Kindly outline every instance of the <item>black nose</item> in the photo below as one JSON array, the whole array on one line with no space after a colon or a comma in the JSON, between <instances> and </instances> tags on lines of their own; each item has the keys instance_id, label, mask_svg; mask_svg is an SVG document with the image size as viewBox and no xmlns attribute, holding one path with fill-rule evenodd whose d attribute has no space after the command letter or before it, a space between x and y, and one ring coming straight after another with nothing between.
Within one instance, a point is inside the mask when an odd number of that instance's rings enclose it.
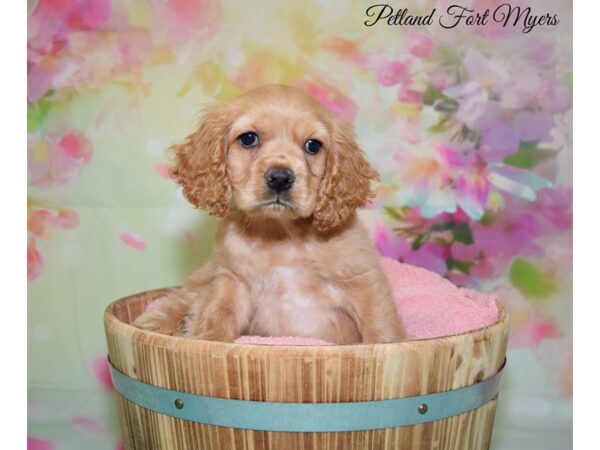
<instances>
[{"instance_id":1,"label":"black nose","mask_svg":"<svg viewBox=\"0 0 600 450\"><path fill-rule=\"evenodd\" d=\"M265 178L267 186L272 190L278 193L289 191L293 185L295 180L294 174L291 170L283 168L278 167L274 167L267 170L265 174Z\"/></svg>"}]
</instances>

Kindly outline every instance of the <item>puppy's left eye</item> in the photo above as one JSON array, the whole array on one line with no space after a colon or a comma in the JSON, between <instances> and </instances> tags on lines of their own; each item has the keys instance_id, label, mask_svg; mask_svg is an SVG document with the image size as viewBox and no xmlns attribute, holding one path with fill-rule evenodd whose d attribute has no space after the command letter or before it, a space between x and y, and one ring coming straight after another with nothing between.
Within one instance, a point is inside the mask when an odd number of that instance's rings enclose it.
<instances>
[{"instance_id":1,"label":"puppy's left eye","mask_svg":"<svg viewBox=\"0 0 600 450\"><path fill-rule=\"evenodd\" d=\"M323 144L319 141L314 139L310 139L305 142L304 147L305 151L310 154L313 155L317 154L320 150Z\"/></svg>"},{"instance_id":2,"label":"puppy's left eye","mask_svg":"<svg viewBox=\"0 0 600 450\"><path fill-rule=\"evenodd\" d=\"M251 148L256 147L259 143L259 138L257 134L253 132L246 132L239 136L238 140L244 148Z\"/></svg>"}]
</instances>

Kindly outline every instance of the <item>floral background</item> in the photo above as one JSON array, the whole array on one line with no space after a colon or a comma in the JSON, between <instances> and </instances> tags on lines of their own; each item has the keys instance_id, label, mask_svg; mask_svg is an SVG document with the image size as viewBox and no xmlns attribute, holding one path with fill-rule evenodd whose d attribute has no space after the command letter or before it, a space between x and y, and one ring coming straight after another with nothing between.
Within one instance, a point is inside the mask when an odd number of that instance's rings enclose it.
<instances>
[{"instance_id":1,"label":"floral background","mask_svg":"<svg viewBox=\"0 0 600 450\"><path fill-rule=\"evenodd\" d=\"M196 0L28 0L28 379L28 449L121 449L102 327L102 311L111 300L142 290L181 283L193 268L210 257L215 220L189 206L168 175L168 147L192 131L200 106L215 99L227 99L257 85L274 82L300 86L353 125L370 160L382 175L378 198L361 216L370 228L375 246L382 254L441 273L457 283L495 294L510 309L512 330L509 353L491 449L568 449L572 444L572 6L570 2L513 0L513 5L532 6L535 12L557 14L561 22L555 27L538 27L525 35L519 27L478 26L457 28L364 26L366 2L308 0L283 2ZM449 0L401 2L414 13L445 10ZM464 0L461 4L483 10L503 2L489 0Z\"/></svg>"}]
</instances>

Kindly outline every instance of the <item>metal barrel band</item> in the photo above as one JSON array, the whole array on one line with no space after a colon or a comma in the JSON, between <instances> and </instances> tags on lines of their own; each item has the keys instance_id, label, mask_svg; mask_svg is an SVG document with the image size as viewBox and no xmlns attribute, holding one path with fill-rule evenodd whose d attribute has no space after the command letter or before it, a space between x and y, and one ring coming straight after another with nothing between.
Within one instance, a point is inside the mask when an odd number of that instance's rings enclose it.
<instances>
[{"instance_id":1,"label":"metal barrel band","mask_svg":"<svg viewBox=\"0 0 600 450\"><path fill-rule=\"evenodd\" d=\"M408 426L435 421L462 414L480 407L495 398L498 393L500 380L506 360L500 370L494 375L478 383L453 390L418 396L384 400L335 403L294 403L239 400L205 396L175 391L145 383L124 374L110 364L114 388L124 398L137 405L161 414L204 424L262 431L307 432L328 432L361 431Z\"/></svg>"}]
</instances>

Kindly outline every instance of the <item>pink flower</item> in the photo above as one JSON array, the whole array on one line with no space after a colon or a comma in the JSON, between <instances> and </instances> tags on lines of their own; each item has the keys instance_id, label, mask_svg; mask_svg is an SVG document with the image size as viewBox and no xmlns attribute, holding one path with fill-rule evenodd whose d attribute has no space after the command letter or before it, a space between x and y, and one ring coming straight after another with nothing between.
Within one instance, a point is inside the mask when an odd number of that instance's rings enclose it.
<instances>
[{"instance_id":1,"label":"pink flower","mask_svg":"<svg viewBox=\"0 0 600 450\"><path fill-rule=\"evenodd\" d=\"M445 274L447 270L447 266L445 261L448 255L446 249L438 244L432 242L428 242L416 250L408 252L403 259L403 262L435 272L441 275Z\"/></svg>"},{"instance_id":2,"label":"pink flower","mask_svg":"<svg viewBox=\"0 0 600 450\"><path fill-rule=\"evenodd\" d=\"M381 255L390 258L397 260L401 259L410 249L410 243L403 238L396 236L389 236L386 228L382 224L378 224L375 226L374 241L375 247Z\"/></svg>"},{"instance_id":3,"label":"pink flower","mask_svg":"<svg viewBox=\"0 0 600 450\"><path fill-rule=\"evenodd\" d=\"M555 270L560 271L562 267L570 262L570 255L560 250L555 254L555 248L570 247L567 235L564 240L549 241L545 238L552 229L561 230L570 229L571 220L570 199L569 194L563 193L565 198L555 203L556 200L547 198L542 201L529 202L513 197L507 197L503 208L497 213L490 216L485 224L474 221L469 222L474 243L469 246L455 241L451 248L452 258L472 263L469 272L472 277L480 279L497 279L505 275L516 254L525 257L543 257L561 262L555 264ZM550 195L555 190L542 190L542 198Z\"/></svg>"},{"instance_id":4,"label":"pink flower","mask_svg":"<svg viewBox=\"0 0 600 450\"><path fill-rule=\"evenodd\" d=\"M113 390L112 378L111 375L108 360L106 356L102 355L93 360L91 365L93 373L100 383L108 390Z\"/></svg>"},{"instance_id":5,"label":"pink flower","mask_svg":"<svg viewBox=\"0 0 600 450\"><path fill-rule=\"evenodd\" d=\"M89 162L93 156L92 143L81 133L72 131L64 134L51 133L36 141L33 137L28 154L28 166L31 184L41 187L69 184L75 180L81 168Z\"/></svg>"},{"instance_id":6,"label":"pink flower","mask_svg":"<svg viewBox=\"0 0 600 450\"><path fill-rule=\"evenodd\" d=\"M497 217L495 221L486 225L475 222L471 223L472 234L477 247L497 263L511 261L515 255L538 255L542 250L535 241L538 236L542 234L542 228L535 215L526 212L524 213L518 213L513 216L506 214Z\"/></svg>"},{"instance_id":7,"label":"pink flower","mask_svg":"<svg viewBox=\"0 0 600 450\"><path fill-rule=\"evenodd\" d=\"M418 58L422 58L424 59L429 57L433 51L435 47L435 41L429 36L423 34L419 34L415 33L410 38L410 45L409 50L412 55Z\"/></svg>"},{"instance_id":8,"label":"pink flower","mask_svg":"<svg viewBox=\"0 0 600 450\"><path fill-rule=\"evenodd\" d=\"M339 56L339 57L347 60L359 65L363 65L369 60L369 56L360 50L358 42L340 37L335 36L328 39L323 43L323 47Z\"/></svg>"},{"instance_id":9,"label":"pink flower","mask_svg":"<svg viewBox=\"0 0 600 450\"><path fill-rule=\"evenodd\" d=\"M378 71L377 79L380 84L385 87L389 87L399 83L401 81L407 77L408 73L407 65L403 62L397 61L393 61L384 64Z\"/></svg>"},{"instance_id":10,"label":"pink flower","mask_svg":"<svg viewBox=\"0 0 600 450\"><path fill-rule=\"evenodd\" d=\"M28 245L28 280L33 280L40 276L44 263L42 255L37 248L37 239L44 236L47 233L49 228L58 228L67 229L72 228L78 225L79 219L76 212L67 210L59 210L55 213L44 209L38 209L30 212L28 218L28 234L29 238Z\"/></svg>"},{"instance_id":11,"label":"pink flower","mask_svg":"<svg viewBox=\"0 0 600 450\"><path fill-rule=\"evenodd\" d=\"M119 33L116 37L116 48L113 54L118 70L129 71L135 71L137 67L141 66L144 62L145 58L149 56L153 50L152 45L153 45L151 33L145 29Z\"/></svg>"},{"instance_id":12,"label":"pink flower","mask_svg":"<svg viewBox=\"0 0 600 450\"><path fill-rule=\"evenodd\" d=\"M516 152L523 141L543 141L548 139L554 126L554 118L549 114L540 110L534 111L520 110L513 114L507 112L501 108L499 102L489 101L486 107L486 111L482 113L477 122L476 129L482 133L482 139L481 144L484 152L491 157L490 160L500 160Z\"/></svg>"},{"instance_id":13,"label":"pink flower","mask_svg":"<svg viewBox=\"0 0 600 450\"><path fill-rule=\"evenodd\" d=\"M223 21L223 9L220 1L216 0L166 0L157 2L142 2L151 4L149 15L152 21L149 27L153 33L158 32L165 35L168 40L167 45L172 48L174 53L179 53L181 48L187 46L192 42L203 42L209 37L217 32Z\"/></svg>"},{"instance_id":14,"label":"pink flower","mask_svg":"<svg viewBox=\"0 0 600 450\"><path fill-rule=\"evenodd\" d=\"M77 66L83 63L75 62L76 58L70 58L71 47L69 42L73 32L80 31L92 31L103 27L108 20L111 10L111 0L40 0L35 9L28 19L28 27L30 34L28 41L28 100L35 103L40 99L52 88L56 88L59 83L58 78L65 77L65 72L77 72Z\"/></svg>"},{"instance_id":15,"label":"pink flower","mask_svg":"<svg viewBox=\"0 0 600 450\"><path fill-rule=\"evenodd\" d=\"M222 20L222 7L218 0L169 0L154 2L139 2L135 5L119 7L119 11L112 16L112 0L40 0L28 19L28 98L30 102L36 102L53 89L55 97L60 98L65 91L80 90L91 85L98 85L127 74L133 83L130 89L142 90L146 88L139 80L139 70L144 63L156 64L178 52L193 40L200 41L216 31ZM130 17L122 12L132 8L139 12ZM186 51L186 59L191 58ZM160 58L155 57L160 52Z\"/></svg>"},{"instance_id":16,"label":"pink flower","mask_svg":"<svg viewBox=\"0 0 600 450\"><path fill-rule=\"evenodd\" d=\"M166 0L167 10L175 20L179 27L184 28L192 28L200 26L207 25L209 21L215 14L220 17L221 12L219 3L212 0Z\"/></svg>"},{"instance_id":17,"label":"pink flower","mask_svg":"<svg viewBox=\"0 0 600 450\"><path fill-rule=\"evenodd\" d=\"M509 26L503 26L505 22L496 22L490 17L486 25L473 25L473 31L477 34L487 39L496 40L504 38L516 34L520 32L517 27ZM513 0L510 2L506 2L498 0L474 0L472 6L474 10L483 12L487 9L490 9L490 15L498 8L500 8L498 14L501 19L501 13L508 13L507 7L500 5L507 4L513 8L519 6L523 6L523 0Z\"/></svg>"},{"instance_id":18,"label":"pink flower","mask_svg":"<svg viewBox=\"0 0 600 450\"><path fill-rule=\"evenodd\" d=\"M571 104L571 95L564 82L557 80L554 72L547 70L544 65L531 60L527 54L510 63L506 60L497 60L486 57L476 50L470 48L464 57L463 64L468 76L463 83L443 89L446 95L457 100L459 104L455 117L472 130L480 132L482 136L481 143L482 149L489 161L499 161L516 152L523 141L544 141L550 139L550 133L555 125L553 115L568 110Z\"/></svg>"},{"instance_id":19,"label":"pink flower","mask_svg":"<svg viewBox=\"0 0 600 450\"><path fill-rule=\"evenodd\" d=\"M509 339L511 347L538 347L542 341L549 339L555 339L560 337L561 333L557 323L551 318L536 312L530 312L526 321L518 326L512 327Z\"/></svg>"},{"instance_id":20,"label":"pink flower","mask_svg":"<svg viewBox=\"0 0 600 450\"><path fill-rule=\"evenodd\" d=\"M457 205L475 219L480 219L484 214L488 196L491 185L487 177L487 173L485 165L475 169L472 173L459 175L454 181L454 187L457 199Z\"/></svg>"},{"instance_id":21,"label":"pink flower","mask_svg":"<svg viewBox=\"0 0 600 450\"><path fill-rule=\"evenodd\" d=\"M29 18L29 25L32 32L28 41L30 47L47 54L55 54L58 49L57 44L66 40L70 31L77 31L81 30L90 31L100 28L106 23L109 18L111 10L111 0L40 0Z\"/></svg>"},{"instance_id":22,"label":"pink flower","mask_svg":"<svg viewBox=\"0 0 600 450\"><path fill-rule=\"evenodd\" d=\"M465 261L472 264L469 269L469 276L474 278L485 279L490 279L498 276L503 272L504 268L499 264L494 264L491 259L490 256L485 254L480 247L478 242L469 245L458 242L453 242L451 249L452 258L459 261Z\"/></svg>"},{"instance_id":23,"label":"pink flower","mask_svg":"<svg viewBox=\"0 0 600 450\"><path fill-rule=\"evenodd\" d=\"M430 242L424 244L417 250L413 250L409 241L402 237L389 234L383 225L379 224L375 226L375 247L382 256L388 257L409 264L424 268L435 272L439 274L445 274L447 269L445 261L446 255L446 249L437 244Z\"/></svg>"},{"instance_id":24,"label":"pink flower","mask_svg":"<svg viewBox=\"0 0 600 450\"><path fill-rule=\"evenodd\" d=\"M48 62L43 62L43 63L32 66L27 77L27 95L29 102L34 103L41 99L47 91L51 89L54 77L57 70L55 64Z\"/></svg>"},{"instance_id":25,"label":"pink flower","mask_svg":"<svg viewBox=\"0 0 600 450\"><path fill-rule=\"evenodd\" d=\"M171 172L171 166L167 164L163 163L158 163L160 164L155 165L155 170L158 175L166 179L172 179Z\"/></svg>"},{"instance_id":26,"label":"pink flower","mask_svg":"<svg viewBox=\"0 0 600 450\"><path fill-rule=\"evenodd\" d=\"M105 426L95 419L91 417L80 415L73 415L70 421L73 426L80 431L89 434L94 435L103 434L108 431Z\"/></svg>"},{"instance_id":27,"label":"pink flower","mask_svg":"<svg viewBox=\"0 0 600 450\"><path fill-rule=\"evenodd\" d=\"M111 0L83 0L67 2L64 0L57 2L53 1L57 3L71 3L74 7L68 17L67 22L72 29L78 29L90 31L100 28L108 21L111 11Z\"/></svg>"},{"instance_id":28,"label":"pink flower","mask_svg":"<svg viewBox=\"0 0 600 450\"><path fill-rule=\"evenodd\" d=\"M34 240L30 239L28 243L27 254L27 277L29 281L33 280L39 277L43 268L44 264L43 258L41 254L36 247L36 244Z\"/></svg>"},{"instance_id":29,"label":"pink flower","mask_svg":"<svg viewBox=\"0 0 600 450\"><path fill-rule=\"evenodd\" d=\"M567 86L555 80L546 78L542 80L539 94L537 100L542 110L550 114L558 114L568 111L572 105L572 95Z\"/></svg>"},{"instance_id":30,"label":"pink flower","mask_svg":"<svg viewBox=\"0 0 600 450\"><path fill-rule=\"evenodd\" d=\"M76 30L85 30L90 31L102 27L107 21L110 15L111 9L111 0L40 0L32 15L35 19L41 16L51 17L61 21L71 29Z\"/></svg>"},{"instance_id":31,"label":"pink flower","mask_svg":"<svg viewBox=\"0 0 600 450\"><path fill-rule=\"evenodd\" d=\"M138 234L130 232L124 232L119 237L123 243L134 249L141 251L145 250L146 246L146 242L143 237Z\"/></svg>"},{"instance_id":32,"label":"pink flower","mask_svg":"<svg viewBox=\"0 0 600 450\"><path fill-rule=\"evenodd\" d=\"M29 214L28 221L28 231L35 235L42 236L46 230L48 226L58 228L68 229L76 227L79 223L78 214L74 211L64 210L60 210L55 214L47 210L43 210L35 210Z\"/></svg>"},{"instance_id":33,"label":"pink flower","mask_svg":"<svg viewBox=\"0 0 600 450\"><path fill-rule=\"evenodd\" d=\"M332 86L307 82L301 82L300 86L307 90L313 97L330 110L345 120L352 123L356 118L358 107L351 99L347 97L339 90Z\"/></svg>"},{"instance_id":34,"label":"pink flower","mask_svg":"<svg viewBox=\"0 0 600 450\"><path fill-rule=\"evenodd\" d=\"M549 220L557 229L564 230L569 230L572 228L573 214L573 197L572 188L563 186L553 189L543 189L537 192L537 196L536 200L531 206L532 210L537 211Z\"/></svg>"},{"instance_id":35,"label":"pink flower","mask_svg":"<svg viewBox=\"0 0 600 450\"><path fill-rule=\"evenodd\" d=\"M468 76L468 81L461 85L455 87L464 94L470 94L477 90L493 91L499 86L510 80L511 76L507 62L502 60L487 58L475 48L469 48L464 57L463 64ZM454 94L454 89L450 92Z\"/></svg>"},{"instance_id":36,"label":"pink flower","mask_svg":"<svg viewBox=\"0 0 600 450\"><path fill-rule=\"evenodd\" d=\"M423 94L410 88L410 85L402 83L399 87L397 93L397 97L398 101L405 103L418 104L422 104Z\"/></svg>"},{"instance_id":37,"label":"pink flower","mask_svg":"<svg viewBox=\"0 0 600 450\"><path fill-rule=\"evenodd\" d=\"M87 163L91 159L92 153L91 153L89 140L81 133L68 133L61 138L58 143L59 148L68 159L76 164L80 164Z\"/></svg>"},{"instance_id":38,"label":"pink flower","mask_svg":"<svg viewBox=\"0 0 600 450\"><path fill-rule=\"evenodd\" d=\"M44 232L46 227L46 223L51 216L50 211L44 210L36 210L31 213L28 218L28 231L36 235L41 236Z\"/></svg>"},{"instance_id":39,"label":"pink flower","mask_svg":"<svg viewBox=\"0 0 600 450\"><path fill-rule=\"evenodd\" d=\"M54 442L50 440L41 439L33 437L27 436L27 450L53 450L56 448Z\"/></svg>"},{"instance_id":40,"label":"pink flower","mask_svg":"<svg viewBox=\"0 0 600 450\"><path fill-rule=\"evenodd\" d=\"M465 223L469 222L470 219L466 213L460 208L459 207L455 213L451 215L451 218L454 222L459 223Z\"/></svg>"},{"instance_id":41,"label":"pink flower","mask_svg":"<svg viewBox=\"0 0 600 450\"><path fill-rule=\"evenodd\" d=\"M443 183L452 186L457 205L470 217L474 219L480 219L483 215L487 202L488 196L491 190L491 183L489 179L489 173L486 164L473 152L461 152L444 144L440 144L436 147L441 158L442 164Z\"/></svg>"}]
</instances>

